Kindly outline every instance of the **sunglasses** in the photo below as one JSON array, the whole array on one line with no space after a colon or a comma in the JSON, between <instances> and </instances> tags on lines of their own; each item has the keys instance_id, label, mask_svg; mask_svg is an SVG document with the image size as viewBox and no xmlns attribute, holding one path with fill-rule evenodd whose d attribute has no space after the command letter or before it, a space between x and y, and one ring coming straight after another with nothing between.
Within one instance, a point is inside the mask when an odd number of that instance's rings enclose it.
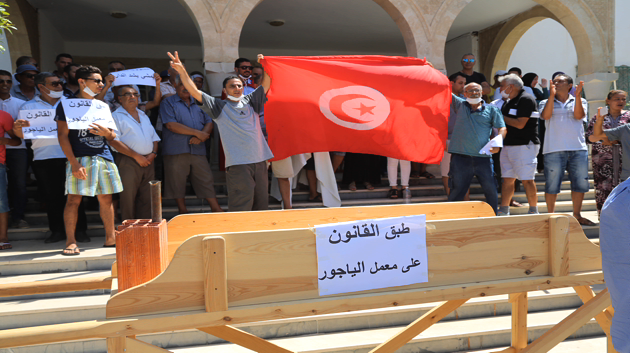
<instances>
[{"instance_id":1,"label":"sunglasses","mask_svg":"<svg viewBox=\"0 0 630 353\"><path fill-rule=\"evenodd\" d=\"M475 59L462 59L463 62L468 63L468 62L473 63L475 62Z\"/></svg>"},{"instance_id":2,"label":"sunglasses","mask_svg":"<svg viewBox=\"0 0 630 353\"><path fill-rule=\"evenodd\" d=\"M105 82L101 79L86 78L87 80L91 80L95 82L97 85L102 83Z\"/></svg>"},{"instance_id":3,"label":"sunglasses","mask_svg":"<svg viewBox=\"0 0 630 353\"><path fill-rule=\"evenodd\" d=\"M49 83L54 87L59 87L63 85L63 82L61 81L56 81Z\"/></svg>"},{"instance_id":4,"label":"sunglasses","mask_svg":"<svg viewBox=\"0 0 630 353\"><path fill-rule=\"evenodd\" d=\"M6 80L0 80L0 84L12 84L12 80L10 79Z\"/></svg>"},{"instance_id":5,"label":"sunglasses","mask_svg":"<svg viewBox=\"0 0 630 353\"><path fill-rule=\"evenodd\" d=\"M123 93L122 97L130 98L131 97L135 97L137 98L141 95L138 93L132 93L129 92L124 94Z\"/></svg>"},{"instance_id":6,"label":"sunglasses","mask_svg":"<svg viewBox=\"0 0 630 353\"><path fill-rule=\"evenodd\" d=\"M253 66L248 66L242 65L244 66L240 66L239 68L245 70L251 70L249 71L253 70Z\"/></svg>"}]
</instances>

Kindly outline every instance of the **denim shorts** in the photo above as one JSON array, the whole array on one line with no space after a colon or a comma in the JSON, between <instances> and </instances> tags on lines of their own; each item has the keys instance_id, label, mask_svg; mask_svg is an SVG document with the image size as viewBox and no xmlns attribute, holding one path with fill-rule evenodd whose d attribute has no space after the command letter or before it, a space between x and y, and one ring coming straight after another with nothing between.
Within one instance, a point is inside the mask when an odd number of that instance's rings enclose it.
<instances>
[{"instance_id":1,"label":"denim shorts","mask_svg":"<svg viewBox=\"0 0 630 353\"><path fill-rule=\"evenodd\" d=\"M545 193L550 194L556 194L560 193L561 185L565 170L568 171L569 177L571 184L571 190L575 192L585 193L589 191L588 168L588 150L579 150L577 151L561 151L544 154L544 173L546 181L545 186Z\"/></svg>"},{"instance_id":2,"label":"denim shorts","mask_svg":"<svg viewBox=\"0 0 630 353\"><path fill-rule=\"evenodd\" d=\"M0 164L0 213L6 213L10 211L7 188L8 185L6 169L6 164Z\"/></svg>"}]
</instances>

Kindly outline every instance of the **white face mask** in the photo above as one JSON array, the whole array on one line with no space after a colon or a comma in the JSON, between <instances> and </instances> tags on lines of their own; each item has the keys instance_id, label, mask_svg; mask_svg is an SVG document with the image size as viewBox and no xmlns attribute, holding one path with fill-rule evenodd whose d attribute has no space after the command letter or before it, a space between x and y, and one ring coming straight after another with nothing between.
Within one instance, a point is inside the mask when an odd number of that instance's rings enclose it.
<instances>
[{"instance_id":1,"label":"white face mask","mask_svg":"<svg viewBox=\"0 0 630 353\"><path fill-rule=\"evenodd\" d=\"M58 99L62 97L63 95L63 91L55 91L49 90L49 92L45 94L48 96L52 99Z\"/></svg>"},{"instance_id":2,"label":"white face mask","mask_svg":"<svg viewBox=\"0 0 630 353\"><path fill-rule=\"evenodd\" d=\"M502 98L507 99L508 99L510 95L506 92L505 91L501 91L500 93L502 97Z\"/></svg>"},{"instance_id":3,"label":"white face mask","mask_svg":"<svg viewBox=\"0 0 630 353\"><path fill-rule=\"evenodd\" d=\"M482 100L481 96L476 98L466 98L467 102L472 105L479 104Z\"/></svg>"},{"instance_id":4,"label":"white face mask","mask_svg":"<svg viewBox=\"0 0 630 353\"><path fill-rule=\"evenodd\" d=\"M94 93L87 85L83 90L85 93L92 97L94 97L98 94L96 93Z\"/></svg>"},{"instance_id":5,"label":"white face mask","mask_svg":"<svg viewBox=\"0 0 630 353\"><path fill-rule=\"evenodd\" d=\"M227 98L232 101L236 102L240 102L243 98L245 96L241 95L240 97L236 97L229 95L227 95Z\"/></svg>"}]
</instances>

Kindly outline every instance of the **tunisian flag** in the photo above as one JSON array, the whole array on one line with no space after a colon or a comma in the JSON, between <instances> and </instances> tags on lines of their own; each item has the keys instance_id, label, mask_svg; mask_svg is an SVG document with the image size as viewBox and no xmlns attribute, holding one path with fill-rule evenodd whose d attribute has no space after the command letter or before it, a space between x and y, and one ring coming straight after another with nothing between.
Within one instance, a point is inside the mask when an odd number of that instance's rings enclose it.
<instances>
[{"instance_id":1,"label":"tunisian flag","mask_svg":"<svg viewBox=\"0 0 630 353\"><path fill-rule=\"evenodd\" d=\"M265 57L261 62L271 79L271 86L265 106L265 118L269 144L276 160L302 153L335 151L371 154L424 163L436 164L441 161L445 145L451 98L451 86L447 77L427 64L425 59L382 56L328 56L324 57Z\"/></svg>"}]
</instances>

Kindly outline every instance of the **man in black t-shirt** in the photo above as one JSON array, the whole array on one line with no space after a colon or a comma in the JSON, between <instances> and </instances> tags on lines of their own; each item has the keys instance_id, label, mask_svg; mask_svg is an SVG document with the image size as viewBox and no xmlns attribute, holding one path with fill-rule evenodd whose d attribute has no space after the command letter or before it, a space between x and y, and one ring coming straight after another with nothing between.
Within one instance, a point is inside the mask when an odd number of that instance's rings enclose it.
<instances>
[{"instance_id":1,"label":"man in black t-shirt","mask_svg":"<svg viewBox=\"0 0 630 353\"><path fill-rule=\"evenodd\" d=\"M537 130L539 115L535 97L525 92L522 80L516 74L510 74L500 78L501 90L509 95L509 100L502 106L502 112L507 128L507 136L503 144L504 146L500 156L501 172L503 180L501 204L498 215L509 215L509 203L514 193L514 184L517 178L522 181L529 205L529 214L538 214L537 201L537 189L534 181L537 163L537 156L540 146Z\"/></svg>"},{"instance_id":2,"label":"man in black t-shirt","mask_svg":"<svg viewBox=\"0 0 630 353\"><path fill-rule=\"evenodd\" d=\"M473 70L476 61L475 56L471 53L463 55L461 63L462 65L462 70L460 71L466 79L466 84L473 83L479 83L482 87L482 94L487 95L491 93L492 88L488 83L485 76L482 73L476 72Z\"/></svg>"}]
</instances>

